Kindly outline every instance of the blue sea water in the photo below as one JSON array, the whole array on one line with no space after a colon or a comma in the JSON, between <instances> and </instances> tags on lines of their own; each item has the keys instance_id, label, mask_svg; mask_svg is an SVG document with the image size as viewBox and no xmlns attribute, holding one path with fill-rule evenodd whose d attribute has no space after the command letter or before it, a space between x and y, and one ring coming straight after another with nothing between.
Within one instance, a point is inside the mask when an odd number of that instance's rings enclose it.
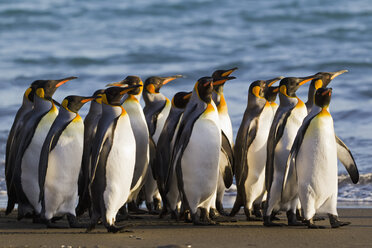
<instances>
[{"instance_id":1,"label":"blue sea water","mask_svg":"<svg viewBox=\"0 0 372 248\"><path fill-rule=\"evenodd\" d=\"M10 1L0 0L0 191L0 208L6 205L6 190L4 178L4 158L6 139L16 111L21 104L23 91L35 79L54 79L77 75L79 79L62 86L55 94L56 100L61 101L66 95L73 94L89 95L106 84L120 80L129 75L137 75L143 78L154 75L166 76L182 73L186 78L175 80L161 90L169 99L178 91L191 90L197 78L210 75L215 69L228 69L236 66L240 69L233 74L238 78L226 84L225 92L235 136L247 102L247 92L250 82L259 79L267 79L279 76L308 76L320 71L333 71L345 69L350 71L332 81L333 97L330 108L334 119L336 132L351 149L361 173L361 179L359 185L352 185L347 178L345 169L340 165L339 202L350 205L372 206L372 27L372 6L368 0L349 1L345 0L308 1L302 0L229 1L217 0L178 0L100 1L95 0L85 1L60 0ZM304 101L307 97L307 87L303 86L297 93ZM81 115L85 115L88 107L83 107Z\"/></svg>"}]
</instances>

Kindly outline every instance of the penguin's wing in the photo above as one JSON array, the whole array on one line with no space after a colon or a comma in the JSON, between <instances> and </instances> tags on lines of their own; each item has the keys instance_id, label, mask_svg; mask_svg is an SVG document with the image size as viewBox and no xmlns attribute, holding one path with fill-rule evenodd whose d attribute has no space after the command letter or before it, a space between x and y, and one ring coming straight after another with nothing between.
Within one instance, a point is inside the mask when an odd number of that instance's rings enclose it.
<instances>
[{"instance_id":1,"label":"penguin's wing","mask_svg":"<svg viewBox=\"0 0 372 248\"><path fill-rule=\"evenodd\" d=\"M26 150L31 142L34 135L37 127L40 121L48 112L47 110L45 113L39 114L35 114L33 110L25 115L24 124L22 127L22 131L19 134L19 143L15 153L16 155L14 163L14 170L11 181L12 186L15 180L20 181L14 177L16 177L20 176L20 173L16 173L20 171L23 156Z\"/></svg>"},{"instance_id":2,"label":"penguin's wing","mask_svg":"<svg viewBox=\"0 0 372 248\"><path fill-rule=\"evenodd\" d=\"M305 119L302 124L298 131L290 151L288 159L286 164L283 183L282 184L282 188L281 192L283 193L287 182L297 179L296 170L296 158L301 146L308 127L313 119L316 115L315 115L310 118Z\"/></svg>"},{"instance_id":3,"label":"penguin's wing","mask_svg":"<svg viewBox=\"0 0 372 248\"><path fill-rule=\"evenodd\" d=\"M105 122L105 120L101 118L100 122L99 122L95 138L94 139L92 147L91 162L90 176L89 185L93 182L96 172L99 161L106 161L109 153L111 149L113 143L113 139L114 131L116 127L117 121L119 117L117 117L111 122Z\"/></svg>"},{"instance_id":4,"label":"penguin's wing","mask_svg":"<svg viewBox=\"0 0 372 248\"><path fill-rule=\"evenodd\" d=\"M55 147L58 142L59 138L65 129L71 122L72 120L65 122L58 120L59 118L53 122L53 123L45 139L41 150L39 164L39 172L38 170L39 178L39 186L40 190L39 197L39 203L44 197L44 188L46 176L48 165L49 154Z\"/></svg>"},{"instance_id":5,"label":"penguin's wing","mask_svg":"<svg viewBox=\"0 0 372 248\"><path fill-rule=\"evenodd\" d=\"M226 166L224 171L223 172L222 170L224 183L226 188L229 188L233 182L233 175L234 167L233 169L234 163L234 159L232 147L225 133L221 130L222 143L221 144L221 150L225 155L228 159L228 165Z\"/></svg>"},{"instance_id":6,"label":"penguin's wing","mask_svg":"<svg viewBox=\"0 0 372 248\"><path fill-rule=\"evenodd\" d=\"M270 190L273 179L274 167L274 158L276 145L277 145L283 134L286 124L287 120L291 113L291 110L289 110L285 108L281 108L279 107L274 117L273 123L272 123L269 134L267 144L267 158L265 170L265 183L267 191L269 192Z\"/></svg>"},{"instance_id":7,"label":"penguin's wing","mask_svg":"<svg viewBox=\"0 0 372 248\"><path fill-rule=\"evenodd\" d=\"M148 127L150 136L153 136L156 130L157 120L159 115L166 105L166 100L163 104L158 107L155 105L146 105L143 110Z\"/></svg>"},{"instance_id":8,"label":"penguin's wing","mask_svg":"<svg viewBox=\"0 0 372 248\"><path fill-rule=\"evenodd\" d=\"M178 186L182 195L184 196L183 191L182 171L180 166L183 153L187 146L192 133L193 127L196 121L205 110L208 104L199 104L190 102L187 106L181 121L178 131L177 131L175 143L172 154L171 165L173 166L175 165L178 182ZM188 204L186 201L186 205Z\"/></svg>"},{"instance_id":9,"label":"penguin's wing","mask_svg":"<svg viewBox=\"0 0 372 248\"><path fill-rule=\"evenodd\" d=\"M156 155L156 146L155 142L152 137L153 136L149 136L149 145L150 159L149 163L152 171L152 175L154 179L155 181L157 177L156 163L155 159Z\"/></svg>"},{"instance_id":10,"label":"penguin's wing","mask_svg":"<svg viewBox=\"0 0 372 248\"><path fill-rule=\"evenodd\" d=\"M359 180L359 173L355 161L351 152L345 144L339 137L335 135L337 147L337 156L340 161L345 167L353 183L356 184Z\"/></svg>"}]
</instances>

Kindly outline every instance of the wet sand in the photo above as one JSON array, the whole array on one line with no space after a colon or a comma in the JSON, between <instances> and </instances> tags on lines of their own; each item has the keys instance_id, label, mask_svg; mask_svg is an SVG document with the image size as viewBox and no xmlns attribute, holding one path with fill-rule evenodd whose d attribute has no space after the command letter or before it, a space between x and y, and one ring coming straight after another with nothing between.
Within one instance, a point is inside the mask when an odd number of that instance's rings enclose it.
<instances>
[{"instance_id":1,"label":"wet sand","mask_svg":"<svg viewBox=\"0 0 372 248\"><path fill-rule=\"evenodd\" d=\"M41 224L33 224L31 220L25 220L17 221L15 212L5 217L4 211L0 211L0 247L132 247L335 247L372 247L372 209L339 209L340 221L350 221L351 225L335 229L330 228L328 219L316 223L327 226L326 229L315 230L304 227L282 227L268 228L263 226L261 222L246 222L242 209L236 217L237 222L225 222L215 226L194 226L190 224L181 222L177 223L169 218L161 219L157 216L141 215L141 218L118 223L127 225L126 231L115 234L108 233L102 225L98 225L96 229L90 233L86 233L84 229L47 229ZM68 226L66 220L60 220L61 226ZM281 222L285 224L285 216L280 214ZM89 218L83 217L81 222L87 222Z\"/></svg>"}]
</instances>

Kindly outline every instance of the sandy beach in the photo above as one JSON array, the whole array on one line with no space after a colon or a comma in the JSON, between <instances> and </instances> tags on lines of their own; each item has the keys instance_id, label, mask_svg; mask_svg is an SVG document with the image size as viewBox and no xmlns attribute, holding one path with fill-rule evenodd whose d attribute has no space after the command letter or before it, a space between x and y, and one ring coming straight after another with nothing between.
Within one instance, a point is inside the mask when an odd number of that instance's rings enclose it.
<instances>
[{"instance_id":1,"label":"sandy beach","mask_svg":"<svg viewBox=\"0 0 372 248\"><path fill-rule=\"evenodd\" d=\"M168 218L160 219L156 216L142 215L142 219L136 219L118 223L128 225L124 232L113 234L108 233L101 224L92 233L86 233L84 229L72 229L68 228L58 229L47 229L41 224L33 224L31 220L17 221L15 213L5 216L1 210L0 221L0 247L372 247L372 209L339 209L340 220L351 221L352 225L336 229L330 229L328 219L317 223L325 225L327 229L317 230L308 229L304 227L290 227L268 228L263 226L261 222L246 222L242 210L236 217L237 222L225 222L215 226L195 226L182 222L178 223ZM67 227L67 220L60 220L60 224ZM281 215L281 222L285 223L285 216ZM87 217L82 217L81 222L88 221Z\"/></svg>"}]
</instances>

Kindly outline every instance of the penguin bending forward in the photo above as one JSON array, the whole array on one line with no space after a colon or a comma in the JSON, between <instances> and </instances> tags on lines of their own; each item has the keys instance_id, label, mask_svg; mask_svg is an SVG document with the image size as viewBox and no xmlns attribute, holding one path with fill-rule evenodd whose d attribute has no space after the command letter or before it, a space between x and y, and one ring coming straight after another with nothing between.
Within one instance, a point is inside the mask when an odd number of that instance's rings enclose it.
<instances>
[{"instance_id":1,"label":"penguin bending forward","mask_svg":"<svg viewBox=\"0 0 372 248\"><path fill-rule=\"evenodd\" d=\"M46 137L41 150L39 165L39 177L40 195L39 199L42 206L41 218L46 222L47 227L55 227L51 221L53 217L66 214L70 227L80 228L82 226L77 223L75 211L75 205L77 201L78 191L78 181L83 151L84 129L83 121L78 112L81 107L87 102L93 100L93 97L68 96L62 102L62 106Z\"/></svg>"},{"instance_id":2,"label":"penguin bending forward","mask_svg":"<svg viewBox=\"0 0 372 248\"><path fill-rule=\"evenodd\" d=\"M135 138L131 126L129 117L125 110L121 105L121 100L124 94L131 90L141 85L135 85L124 87L113 87L107 88L102 96L102 115L99 121L92 149L92 174L90 184L90 194L92 201L92 212L90 225L87 231L94 229L100 217L108 232L119 232L124 226L119 227L115 225L116 216L118 211L126 202L129 196L134 172L136 152L136 147Z\"/></svg>"},{"instance_id":3,"label":"penguin bending forward","mask_svg":"<svg viewBox=\"0 0 372 248\"><path fill-rule=\"evenodd\" d=\"M42 146L49 130L56 117L58 114L58 109L56 108L52 97L58 87L71 80L77 77L70 77L58 80L38 80L37 86L34 97L34 108L25 116L22 130L19 135L24 138L20 140L16 155L15 165L12 181L14 184L16 192L18 204L18 218L19 220L25 217L36 217L35 221L37 220L41 212L41 205L39 201L40 188L39 190L38 172L39 162Z\"/></svg>"},{"instance_id":4,"label":"penguin bending forward","mask_svg":"<svg viewBox=\"0 0 372 248\"><path fill-rule=\"evenodd\" d=\"M303 123L298 132L292 147L287 163L285 178L283 182L283 190L287 185L288 179L292 177L297 177L298 191L305 222L309 228L324 228L324 226L315 225L313 219L315 213L327 213L332 228L337 228L351 223L338 221L337 206L338 180L337 157L341 157L344 162L347 162L347 169L354 184L359 181L359 173L352 155L349 149L342 142L342 145L336 145L340 142L334 131L333 119L329 112L329 105L331 98L332 88L319 88L315 94L315 103L310 114L306 118Z\"/></svg>"},{"instance_id":5,"label":"penguin bending forward","mask_svg":"<svg viewBox=\"0 0 372 248\"><path fill-rule=\"evenodd\" d=\"M262 220L261 205L266 190L265 183L265 171L267 152L267 141L274 114L271 104L265 98L266 93L271 85L283 77L279 77L269 80L259 80L252 83L249 88L247 109L246 107L243 119L238 131L234 150L235 160L235 172L237 188L237 196L232 210L229 216L234 216L243 205L247 220ZM253 213L257 218L252 217Z\"/></svg>"},{"instance_id":6,"label":"penguin bending forward","mask_svg":"<svg viewBox=\"0 0 372 248\"><path fill-rule=\"evenodd\" d=\"M217 109L211 98L213 87L213 78L209 77L202 77L196 83L191 98L185 109L177 134L172 156L172 163L176 163L176 169L178 185L185 210L189 210L194 224L215 224L209 218L209 211L217 189L218 171L218 167L221 145L221 131Z\"/></svg>"}]
</instances>

